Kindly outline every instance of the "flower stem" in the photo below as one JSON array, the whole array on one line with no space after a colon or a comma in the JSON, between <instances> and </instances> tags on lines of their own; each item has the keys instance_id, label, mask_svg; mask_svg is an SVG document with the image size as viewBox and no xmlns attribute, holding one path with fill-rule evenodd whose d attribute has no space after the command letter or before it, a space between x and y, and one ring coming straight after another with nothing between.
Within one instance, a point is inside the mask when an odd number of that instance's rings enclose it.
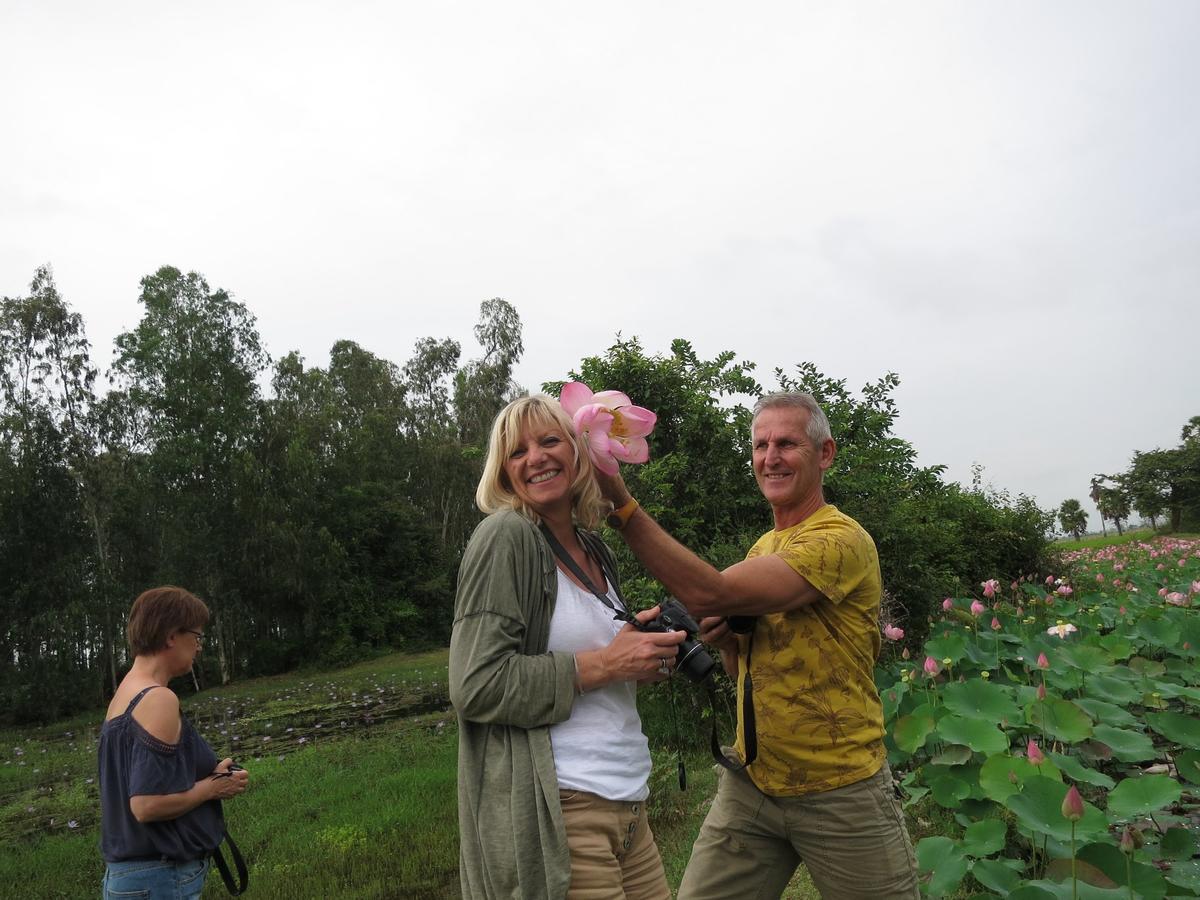
<instances>
[{"instance_id":1,"label":"flower stem","mask_svg":"<svg viewBox=\"0 0 1200 900\"><path fill-rule=\"evenodd\" d=\"M1072 896L1073 900L1077 900L1077 885L1076 862L1076 842L1075 838L1076 824L1072 819L1071 826L1072 878Z\"/></svg>"}]
</instances>

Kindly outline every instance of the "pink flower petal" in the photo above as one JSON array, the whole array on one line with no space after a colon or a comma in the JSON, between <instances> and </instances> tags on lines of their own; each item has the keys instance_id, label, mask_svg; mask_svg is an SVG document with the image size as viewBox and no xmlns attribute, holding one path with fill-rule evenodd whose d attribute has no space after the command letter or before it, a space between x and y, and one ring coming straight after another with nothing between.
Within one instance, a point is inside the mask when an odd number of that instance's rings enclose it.
<instances>
[{"instance_id":1,"label":"pink flower petal","mask_svg":"<svg viewBox=\"0 0 1200 900\"><path fill-rule=\"evenodd\" d=\"M569 416L574 416L579 409L586 404L594 402L592 390L586 385L580 382L570 382L564 385L560 395L560 405Z\"/></svg>"},{"instance_id":2,"label":"pink flower petal","mask_svg":"<svg viewBox=\"0 0 1200 900\"><path fill-rule=\"evenodd\" d=\"M574 413L574 423L577 434L582 435L595 431L602 431L607 435L611 428L614 418L613 414L599 404L587 404Z\"/></svg>"},{"instance_id":3,"label":"pink flower petal","mask_svg":"<svg viewBox=\"0 0 1200 900\"><path fill-rule=\"evenodd\" d=\"M606 390L594 394L590 401L600 404L611 409L631 406L631 402L628 396L622 392L611 390Z\"/></svg>"},{"instance_id":4,"label":"pink flower petal","mask_svg":"<svg viewBox=\"0 0 1200 900\"><path fill-rule=\"evenodd\" d=\"M626 406L619 409L619 415L622 422L624 435L631 437L645 437L653 431L657 421L657 415L646 408L635 406Z\"/></svg>"},{"instance_id":5,"label":"pink flower petal","mask_svg":"<svg viewBox=\"0 0 1200 900\"><path fill-rule=\"evenodd\" d=\"M612 455L624 462L631 463L643 463L647 461L649 456L648 445L644 438L638 437L626 439L613 439L610 448Z\"/></svg>"}]
</instances>

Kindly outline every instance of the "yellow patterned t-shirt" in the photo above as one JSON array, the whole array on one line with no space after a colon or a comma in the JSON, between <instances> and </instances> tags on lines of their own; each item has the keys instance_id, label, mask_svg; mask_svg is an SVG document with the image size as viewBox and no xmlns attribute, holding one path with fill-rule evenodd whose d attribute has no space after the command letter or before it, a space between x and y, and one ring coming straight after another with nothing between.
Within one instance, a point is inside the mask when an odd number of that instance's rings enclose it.
<instances>
[{"instance_id":1,"label":"yellow patterned t-shirt","mask_svg":"<svg viewBox=\"0 0 1200 900\"><path fill-rule=\"evenodd\" d=\"M747 770L754 783L767 795L792 796L833 789L871 777L880 767L885 756L882 708L872 675L881 644L878 623L882 581L873 539L856 521L827 504L796 526L762 535L746 558L777 554L825 596L795 611L759 616L752 635L739 636L739 698L742 692L749 648L758 748L757 758ZM740 706L736 750L745 758Z\"/></svg>"}]
</instances>

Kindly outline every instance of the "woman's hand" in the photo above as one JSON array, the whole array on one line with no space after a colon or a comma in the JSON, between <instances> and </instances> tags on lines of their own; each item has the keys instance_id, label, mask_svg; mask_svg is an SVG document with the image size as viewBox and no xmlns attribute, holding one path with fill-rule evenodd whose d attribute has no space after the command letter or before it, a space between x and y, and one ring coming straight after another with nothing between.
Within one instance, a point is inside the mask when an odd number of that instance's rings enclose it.
<instances>
[{"instance_id":1,"label":"woman's hand","mask_svg":"<svg viewBox=\"0 0 1200 900\"><path fill-rule=\"evenodd\" d=\"M230 799L242 793L247 789L249 773L243 769L234 765L232 758L226 758L220 762L207 781L210 786L212 795L210 799L225 800Z\"/></svg>"},{"instance_id":2,"label":"woman's hand","mask_svg":"<svg viewBox=\"0 0 1200 900\"><path fill-rule=\"evenodd\" d=\"M575 656L579 667L581 688L586 691L617 681L647 682L665 677L674 666L679 644L688 637L684 631L656 632L642 632L630 624L626 624L606 647L599 650L582 652ZM646 623L656 619L660 611L658 606L634 615L639 622ZM665 667L667 672L660 671Z\"/></svg>"}]
</instances>

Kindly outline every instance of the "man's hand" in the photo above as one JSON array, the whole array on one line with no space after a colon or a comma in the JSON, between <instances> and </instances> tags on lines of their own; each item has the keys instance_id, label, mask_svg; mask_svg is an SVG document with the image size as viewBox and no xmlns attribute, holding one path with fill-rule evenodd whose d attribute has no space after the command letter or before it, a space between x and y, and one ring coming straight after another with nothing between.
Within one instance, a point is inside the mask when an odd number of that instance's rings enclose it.
<instances>
[{"instance_id":1,"label":"man's hand","mask_svg":"<svg viewBox=\"0 0 1200 900\"><path fill-rule=\"evenodd\" d=\"M727 617L721 616L703 617L699 623L698 637L704 643L720 651L736 653L738 649L737 636L729 627Z\"/></svg>"},{"instance_id":2,"label":"man's hand","mask_svg":"<svg viewBox=\"0 0 1200 900\"><path fill-rule=\"evenodd\" d=\"M595 468L595 477L603 497L614 504L614 508L619 508L627 503L631 499L631 495L619 472L610 476Z\"/></svg>"}]
</instances>

